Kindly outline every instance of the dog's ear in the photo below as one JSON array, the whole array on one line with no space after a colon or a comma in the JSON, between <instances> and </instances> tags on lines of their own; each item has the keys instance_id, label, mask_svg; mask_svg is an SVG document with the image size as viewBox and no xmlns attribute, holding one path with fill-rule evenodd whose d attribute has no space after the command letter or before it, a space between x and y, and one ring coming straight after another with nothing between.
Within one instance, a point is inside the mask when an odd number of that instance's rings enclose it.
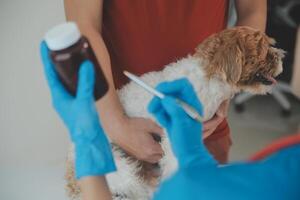
<instances>
[{"instance_id":1,"label":"dog's ear","mask_svg":"<svg viewBox=\"0 0 300 200\"><path fill-rule=\"evenodd\" d=\"M214 34L209 37L200 44L196 49L195 56L203 59L204 63L204 67L208 78L215 76L219 77L231 84L236 84L239 80L241 76L242 72L242 68L244 60L244 43L239 36L238 32L234 31L234 29L227 29L218 34Z\"/></svg>"},{"instance_id":2,"label":"dog's ear","mask_svg":"<svg viewBox=\"0 0 300 200\"><path fill-rule=\"evenodd\" d=\"M207 73L208 78L215 76L221 77L224 81L226 81L231 84L236 84L240 79L242 72L242 66L244 61L243 50L242 46L240 44L237 40L233 40L230 42L223 43L223 42L219 43L215 49L214 47L214 52L211 52L211 55L209 59L206 59L207 64L205 65L205 69Z\"/></svg>"},{"instance_id":3,"label":"dog's ear","mask_svg":"<svg viewBox=\"0 0 300 200\"><path fill-rule=\"evenodd\" d=\"M270 37L267 36L267 39L270 45L275 45L276 44L276 40L274 38Z\"/></svg>"},{"instance_id":4,"label":"dog's ear","mask_svg":"<svg viewBox=\"0 0 300 200\"><path fill-rule=\"evenodd\" d=\"M224 48L216 53L210 65L211 69L215 68L216 72L217 72L222 76L224 80L231 84L236 84L239 80L241 76L242 72L243 58L243 54L241 49L240 49L238 45L229 45L228 47Z\"/></svg>"}]
</instances>

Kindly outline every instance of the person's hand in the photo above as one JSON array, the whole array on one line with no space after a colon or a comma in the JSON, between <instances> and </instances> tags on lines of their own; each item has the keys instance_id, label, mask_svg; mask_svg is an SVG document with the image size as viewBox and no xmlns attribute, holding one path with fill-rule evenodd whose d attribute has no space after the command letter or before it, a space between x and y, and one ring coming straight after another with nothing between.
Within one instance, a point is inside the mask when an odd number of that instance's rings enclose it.
<instances>
[{"instance_id":1,"label":"person's hand","mask_svg":"<svg viewBox=\"0 0 300 200\"><path fill-rule=\"evenodd\" d=\"M175 98L182 100L194 108L202 115L202 106L198 99L190 82L186 79L181 79L170 82L164 82L158 85L156 89L166 95L166 97L162 99L154 97L149 104L148 109L150 113L152 113L160 124L165 127L168 133L173 151L178 160L179 166L184 168L187 167L200 164L216 165L216 162L208 152L202 141L202 136L198 133L202 133L202 124L188 116L182 108L178 104Z\"/></svg>"},{"instance_id":2,"label":"person's hand","mask_svg":"<svg viewBox=\"0 0 300 200\"><path fill-rule=\"evenodd\" d=\"M163 155L163 151L161 146L158 142L154 137L162 137L164 133L162 128L157 125L156 123L149 119L141 118L133 118L124 116L124 118L116 126L116 131L123 133L118 135L118 137L113 140L117 144L128 153L133 156L140 160L142 160L151 163L157 163L161 159Z\"/></svg>"},{"instance_id":3,"label":"person's hand","mask_svg":"<svg viewBox=\"0 0 300 200\"><path fill-rule=\"evenodd\" d=\"M75 146L75 165L76 177L79 178L86 176L97 175L102 175L116 170L109 142L108 141L99 122L98 114L95 107L93 94L95 78L94 69L92 63L88 61L83 62L80 68L77 92L76 97L71 96L65 89L60 82L53 65L49 57L48 49L44 41L41 44L41 55L44 66L44 70L51 94L53 106L60 117L69 130L71 139Z\"/></svg>"},{"instance_id":4,"label":"person's hand","mask_svg":"<svg viewBox=\"0 0 300 200\"><path fill-rule=\"evenodd\" d=\"M204 139L213 134L216 129L223 121L228 114L228 110L230 101L228 100L226 100L222 102L219 107L212 119L209 120L204 122L203 125L203 137Z\"/></svg>"}]
</instances>

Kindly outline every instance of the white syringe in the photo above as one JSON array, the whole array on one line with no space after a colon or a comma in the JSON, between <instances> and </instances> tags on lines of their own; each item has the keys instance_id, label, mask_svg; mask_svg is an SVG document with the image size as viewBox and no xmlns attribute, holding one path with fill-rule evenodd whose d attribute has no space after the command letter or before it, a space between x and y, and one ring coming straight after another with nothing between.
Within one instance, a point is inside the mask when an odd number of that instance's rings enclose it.
<instances>
[{"instance_id":1,"label":"white syringe","mask_svg":"<svg viewBox=\"0 0 300 200\"><path fill-rule=\"evenodd\" d=\"M162 99L166 96L164 94L156 90L150 86L148 85L136 76L133 74L127 71L122 72L131 80L149 92L154 95L160 98L161 99ZM179 99L176 99L176 101L190 117L197 121L202 122L203 122L203 119L197 111L191 106L183 101Z\"/></svg>"}]
</instances>

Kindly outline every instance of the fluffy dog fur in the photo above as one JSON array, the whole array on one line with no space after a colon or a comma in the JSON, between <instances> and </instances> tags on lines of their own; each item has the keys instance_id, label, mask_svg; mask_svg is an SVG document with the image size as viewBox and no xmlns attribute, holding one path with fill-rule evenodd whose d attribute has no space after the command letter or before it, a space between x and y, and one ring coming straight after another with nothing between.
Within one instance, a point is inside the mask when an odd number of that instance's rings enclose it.
<instances>
[{"instance_id":1,"label":"fluffy dog fur","mask_svg":"<svg viewBox=\"0 0 300 200\"><path fill-rule=\"evenodd\" d=\"M246 91L257 94L263 94L270 91L271 87L275 81L274 77L281 73L282 69L282 60L284 52L271 46L275 41L259 31L248 27L236 27L238 28L227 29L211 36L201 43L196 49L195 54L182 59L174 63L167 65L162 71L146 73L140 77L145 82L154 87L159 83L163 81L169 81L185 77L192 83L196 92L204 107L204 119L208 120L214 115L221 102L234 96L237 92ZM167 137L162 139L161 144L165 154L158 165L150 165L136 159L128 155L118 147L114 145L113 150L118 171L107 175L108 184L116 200L121 199L139 200L150 199L156 185L162 177L162 180L176 170L177 162L173 154ZM147 106L152 96L134 83L130 82L118 91L119 97L124 108L128 116L133 117L139 117L152 118L147 111ZM69 194L73 198L79 198L79 189L74 178L74 174L73 163L74 159L72 149L68 160L67 177ZM160 169L160 178L153 176L156 169Z\"/></svg>"}]
</instances>

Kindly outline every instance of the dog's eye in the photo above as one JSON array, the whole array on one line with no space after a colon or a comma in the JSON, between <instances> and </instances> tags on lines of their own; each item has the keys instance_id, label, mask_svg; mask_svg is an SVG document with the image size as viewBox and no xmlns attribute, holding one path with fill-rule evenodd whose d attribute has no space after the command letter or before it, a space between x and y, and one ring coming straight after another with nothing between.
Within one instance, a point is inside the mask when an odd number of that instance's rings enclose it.
<instances>
[{"instance_id":1,"label":"dog's eye","mask_svg":"<svg viewBox=\"0 0 300 200\"><path fill-rule=\"evenodd\" d=\"M261 82L261 81L263 77L261 73L257 72L254 76L255 77L253 77L255 81L260 82Z\"/></svg>"},{"instance_id":2,"label":"dog's eye","mask_svg":"<svg viewBox=\"0 0 300 200\"><path fill-rule=\"evenodd\" d=\"M273 83L261 73L260 74L259 72L255 74L255 76L254 80L257 82L258 82L262 83L266 85L270 85Z\"/></svg>"},{"instance_id":3,"label":"dog's eye","mask_svg":"<svg viewBox=\"0 0 300 200\"><path fill-rule=\"evenodd\" d=\"M257 73L256 72L255 77L260 78L262 76L261 73Z\"/></svg>"}]
</instances>

